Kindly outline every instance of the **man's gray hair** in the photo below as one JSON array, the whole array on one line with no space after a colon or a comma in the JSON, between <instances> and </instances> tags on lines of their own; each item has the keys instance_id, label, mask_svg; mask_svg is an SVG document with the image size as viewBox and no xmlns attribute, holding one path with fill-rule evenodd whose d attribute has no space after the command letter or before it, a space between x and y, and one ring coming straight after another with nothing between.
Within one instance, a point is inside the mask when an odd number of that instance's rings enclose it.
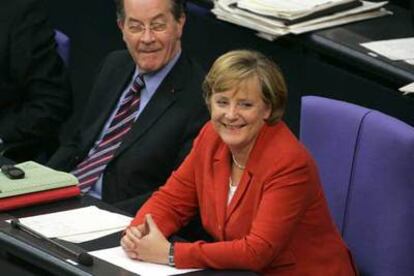
<instances>
[{"instance_id":1,"label":"man's gray hair","mask_svg":"<svg viewBox=\"0 0 414 276\"><path fill-rule=\"evenodd\" d=\"M175 20L177 21L184 15L185 11L185 0L169 0L171 5L171 12ZM118 20L124 20L125 18L124 0L114 0L116 8L117 21Z\"/></svg>"}]
</instances>

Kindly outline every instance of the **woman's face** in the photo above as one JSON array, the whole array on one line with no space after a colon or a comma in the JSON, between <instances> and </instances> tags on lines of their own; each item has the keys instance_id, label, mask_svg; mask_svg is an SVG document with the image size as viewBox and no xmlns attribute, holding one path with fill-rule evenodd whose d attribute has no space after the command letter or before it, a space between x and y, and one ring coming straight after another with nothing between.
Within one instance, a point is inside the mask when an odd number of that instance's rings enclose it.
<instances>
[{"instance_id":1,"label":"woman's face","mask_svg":"<svg viewBox=\"0 0 414 276\"><path fill-rule=\"evenodd\" d=\"M214 90L210 100L211 114L211 120L214 127L221 138L230 148L234 152L249 152L253 146L256 138L261 128L265 123L265 119L269 118L271 111L270 107L263 101L262 96L261 87L257 78L253 77L244 81L234 88L223 92L215 93Z\"/></svg>"}]
</instances>

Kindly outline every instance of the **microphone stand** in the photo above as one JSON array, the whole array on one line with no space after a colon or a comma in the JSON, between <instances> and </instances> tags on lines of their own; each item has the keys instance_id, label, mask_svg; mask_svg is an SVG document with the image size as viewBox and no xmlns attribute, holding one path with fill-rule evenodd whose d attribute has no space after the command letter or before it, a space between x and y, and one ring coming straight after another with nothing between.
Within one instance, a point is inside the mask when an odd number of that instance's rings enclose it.
<instances>
[{"instance_id":1,"label":"microphone stand","mask_svg":"<svg viewBox=\"0 0 414 276\"><path fill-rule=\"evenodd\" d=\"M71 255L76 258L77 262L83 265L88 266L92 266L93 264L93 258L89 253L85 252L78 253L57 242L53 240L48 238L40 233L23 224L17 219L13 219L12 221L11 219L11 225L13 228L21 230L36 238L47 242L53 245L63 251Z\"/></svg>"}]
</instances>

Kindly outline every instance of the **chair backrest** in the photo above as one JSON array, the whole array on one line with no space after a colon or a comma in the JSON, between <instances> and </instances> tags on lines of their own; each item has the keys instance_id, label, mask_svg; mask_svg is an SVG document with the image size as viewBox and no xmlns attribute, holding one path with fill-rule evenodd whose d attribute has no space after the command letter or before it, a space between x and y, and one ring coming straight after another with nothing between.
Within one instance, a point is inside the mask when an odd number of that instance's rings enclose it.
<instances>
[{"instance_id":1,"label":"chair backrest","mask_svg":"<svg viewBox=\"0 0 414 276\"><path fill-rule=\"evenodd\" d=\"M326 194L331 213L337 225L338 229L342 232L346 207L346 203L349 193L354 157L358 136L363 118L367 115L370 110L365 108L337 101L318 97L308 96L302 98L300 129L300 136L301 140L307 147L315 159L318 165L322 183Z\"/></svg>"},{"instance_id":2,"label":"chair backrest","mask_svg":"<svg viewBox=\"0 0 414 276\"><path fill-rule=\"evenodd\" d=\"M379 112L352 104L330 99L312 96L302 97L301 130L301 139L313 155L318 165L322 182L331 212L345 240L352 252L362 275L414 275L414 128L394 118Z\"/></svg>"},{"instance_id":3,"label":"chair backrest","mask_svg":"<svg viewBox=\"0 0 414 276\"><path fill-rule=\"evenodd\" d=\"M57 43L57 51L60 56L66 65L70 64L69 63L70 51L70 40L68 36L60 31L56 30L55 31L55 39Z\"/></svg>"}]
</instances>

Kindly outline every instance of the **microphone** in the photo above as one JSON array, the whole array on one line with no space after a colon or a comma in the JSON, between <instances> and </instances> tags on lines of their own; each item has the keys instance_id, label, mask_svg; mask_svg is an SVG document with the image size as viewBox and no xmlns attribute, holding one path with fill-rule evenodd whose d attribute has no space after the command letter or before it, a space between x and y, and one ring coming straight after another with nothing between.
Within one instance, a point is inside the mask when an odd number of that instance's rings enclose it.
<instances>
[{"instance_id":1,"label":"microphone","mask_svg":"<svg viewBox=\"0 0 414 276\"><path fill-rule=\"evenodd\" d=\"M89 253L85 252L78 253L64 246L53 240L48 238L40 233L24 225L17 219L12 219L11 222L11 226L14 228L19 229L25 232L38 239L43 240L52 244L56 247L75 257L78 262L79 263L86 266L92 266L93 262L93 258Z\"/></svg>"}]
</instances>

